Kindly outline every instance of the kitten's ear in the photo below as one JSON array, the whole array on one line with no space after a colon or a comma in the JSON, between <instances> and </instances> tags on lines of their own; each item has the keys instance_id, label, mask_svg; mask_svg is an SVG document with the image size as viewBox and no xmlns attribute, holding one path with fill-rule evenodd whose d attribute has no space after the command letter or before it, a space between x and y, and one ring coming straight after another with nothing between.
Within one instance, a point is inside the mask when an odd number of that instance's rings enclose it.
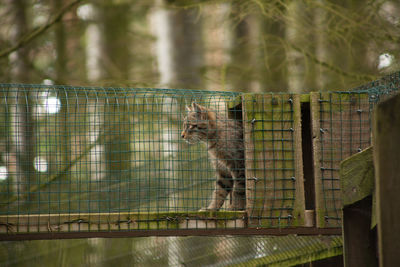
<instances>
[{"instance_id":1,"label":"kitten's ear","mask_svg":"<svg viewBox=\"0 0 400 267\"><path fill-rule=\"evenodd\" d=\"M198 104L197 104L194 102L192 102L192 110L197 112L199 113L205 110L204 109L204 108Z\"/></svg>"},{"instance_id":2,"label":"kitten's ear","mask_svg":"<svg viewBox=\"0 0 400 267\"><path fill-rule=\"evenodd\" d=\"M200 105L193 102L192 105L192 109L195 113L196 112L197 117L202 120L208 120L216 117L214 116L216 115L211 115L214 114L205 107Z\"/></svg>"}]
</instances>

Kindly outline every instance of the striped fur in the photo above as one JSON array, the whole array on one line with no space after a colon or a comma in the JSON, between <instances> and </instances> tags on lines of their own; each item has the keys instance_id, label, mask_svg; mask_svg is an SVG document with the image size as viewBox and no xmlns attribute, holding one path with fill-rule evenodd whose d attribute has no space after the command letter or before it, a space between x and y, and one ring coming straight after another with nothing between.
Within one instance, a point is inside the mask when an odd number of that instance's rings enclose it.
<instances>
[{"instance_id":1,"label":"striped fur","mask_svg":"<svg viewBox=\"0 0 400 267\"><path fill-rule=\"evenodd\" d=\"M225 201L227 195L231 193L231 201L228 207L233 210L244 210L246 201L245 198L245 181L244 158L243 129L240 122L222 117L209 109L193 102L192 105L186 107L187 111L187 115L184 120L183 130L181 134L182 138L191 144L202 142L206 144L211 161L216 170L217 178L212 198L207 210L219 210Z\"/></svg>"}]
</instances>

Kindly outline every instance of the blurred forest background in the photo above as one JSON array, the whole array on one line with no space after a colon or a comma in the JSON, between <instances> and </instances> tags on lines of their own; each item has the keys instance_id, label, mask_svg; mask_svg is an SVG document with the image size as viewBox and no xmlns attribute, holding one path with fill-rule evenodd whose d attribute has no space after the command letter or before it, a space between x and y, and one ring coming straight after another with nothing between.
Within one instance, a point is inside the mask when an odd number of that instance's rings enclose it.
<instances>
[{"instance_id":1,"label":"blurred forest background","mask_svg":"<svg viewBox=\"0 0 400 267\"><path fill-rule=\"evenodd\" d=\"M341 0L337 1L317 0L292 1L288 0L216 1L180 0L107 0L101 1L63 0L4 0L0 5L0 81L5 82L46 83L77 85L111 85L115 86L189 88L254 92L279 91L303 92L313 90L333 90L348 89L371 80L399 68L400 46L399 1L381 0Z\"/></svg>"},{"instance_id":2,"label":"blurred forest background","mask_svg":"<svg viewBox=\"0 0 400 267\"><path fill-rule=\"evenodd\" d=\"M399 69L400 45L400 1L384 1L346 0L335 1L319 0L247 0L228 1L172 0L114 0L94 1L72 0L5 0L0 3L0 83L68 84L74 85L202 89L216 91L264 92L303 92L325 90L347 90ZM269 244L280 245L276 239L253 238L213 237L202 238L152 237L154 238L65 240L0 243L0 266L41 266L45 265L76 266L146 265L196 266L220 263L238 263L266 255ZM31 117L20 118L28 124L36 124ZM280 250L270 248L270 254ZM20 147L22 154L28 147ZM16 108L15 117L20 116Z\"/></svg>"}]
</instances>

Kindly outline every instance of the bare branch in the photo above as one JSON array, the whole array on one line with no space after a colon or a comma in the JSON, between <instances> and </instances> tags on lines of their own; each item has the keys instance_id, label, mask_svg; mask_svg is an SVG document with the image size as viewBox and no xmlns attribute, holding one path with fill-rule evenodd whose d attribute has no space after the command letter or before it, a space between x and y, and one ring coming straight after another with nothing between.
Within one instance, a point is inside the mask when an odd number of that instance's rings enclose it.
<instances>
[{"instance_id":1,"label":"bare branch","mask_svg":"<svg viewBox=\"0 0 400 267\"><path fill-rule=\"evenodd\" d=\"M55 24L62 19L63 16L73 7L80 2L85 1L83 0L74 0L61 9L49 22L36 29L22 37L17 43L12 46L1 51L0 52L0 58L3 57L7 56L13 52L21 48L45 32Z\"/></svg>"},{"instance_id":2,"label":"bare branch","mask_svg":"<svg viewBox=\"0 0 400 267\"><path fill-rule=\"evenodd\" d=\"M357 73L347 72L343 70L338 67L321 60L320 60L313 54L299 47L292 43L286 42L290 47L297 51L301 53L306 57L315 63L331 71L343 76L348 77L354 78L354 79L362 81L369 81L377 79L378 77L374 75L362 74Z\"/></svg>"},{"instance_id":3,"label":"bare branch","mask_svg":"<svg viewBox=\"0 0 400 267\"><path fill-rule=\"evenodd\" d=\"M282 46L286 49L289 47L299 52L306 58L307 58L316 64L321 66L333 72L345 77L349 77L360 81L367 81L376 80L378 77L374 75L363 74L359 73L347 72L336 66L327 62L320 60L317 56L310 52L292 43L291 43L284 39L274 35L266 34L265 35L266 38L274 38L281 42ZM266 40L264 40L265 44Z\"/></svg>"}]
</instances>

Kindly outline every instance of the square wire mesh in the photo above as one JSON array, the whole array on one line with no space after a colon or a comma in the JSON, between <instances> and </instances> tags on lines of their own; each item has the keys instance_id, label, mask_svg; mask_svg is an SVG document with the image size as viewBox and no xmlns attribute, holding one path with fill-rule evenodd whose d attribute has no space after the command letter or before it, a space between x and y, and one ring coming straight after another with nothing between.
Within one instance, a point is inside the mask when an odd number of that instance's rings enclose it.
<instances>
[{"instance_id":1,"label":"square wire mesh","mask_svg":"<svg viewBox=\"0 0 400 267\"><path fill-rule=\"evenodd\" d=\"M338 92L336 93L317 93L312 99L313 114L312 121L314 124L314 134L315 138L314 157L317 162L315 171L316 189L317 224L321 227L340 227L341 223L341 214L342 204L341 199L339 170L341 161L354 154L363 150L371 145L371 136L370 119L372 114L370 108L369 96L365 93L359 92Z\"/></svg>"},{"instance_id":2,"label":"square wire mesh","mask_svg":"<svg viewBox=\"0 0 400 267\"><path fill-rule=\"evenodd\" d=\"M400 85L400 73L397 72L349 91L320 93L311 93L312 123L313 123L315 178L317 227L341 227L342 206L339 171L341 161L371 146L373 109L375 104L386 99L399 91Z\"/></svg>"},{"instance_id":3,"label":"square wire mesh","mask_svg":"<svg viewBox=\"0 0 400 267\"><path fill-rule=\"evenodd\" d=\"M316 227L341 227L341 201L338 168L341 160L368 147L371 142L371 120L373 105L399 90L400 73L396 73L352 91L343 92L311 93L309 98L295 94L248 94L189 90L73 87L5 84L0 85L0 233L37 233L146 230L272 228L305 226L305 199L302 145L301 101L310 101L315 192ZM189 116L190 112L195 114L195 119Z\"/></svg>"},{"instance_id":4,"label":"square wire mesh","mask_svg":"<svg viewBox=\"0 0 400 267\"><path fill-rule=\"evenodd\" d=\"M304 224L304 187L302 169L300 109L300 97L288 94L262 94L258 95L244 95L244 111L246 154L246 164L247 190L249 225L257 227L277 227L298 226Z\"/></svg>"},{"instance_id":5,"label":"square wire mesh","mask_svg":"<svg viewBox=\"0 0 400 267\"><path fill-rule=\"evenodd\" d=\"M198 211L208 205L215 186L215 172L205 144L199 143L190 145L181 138L182 124L187 113L186 108L194 102L217 114L220 121L228 120L228 103L236 97L236 93L228 93L182 90L102 88L85 88L25 85L2 85L1 90L2 98L1 107L3 116L1 126L2 180L0 184L0 215L8 215L5 230L9 231L12 225L22 225L22 229L13 229L13 231L40 231L48 225L54 225L52 231L94 230L165 229L213 227L227 227L227 222L232 222L231 227L236 227L236 219L242 221L244 215L232 212L212 217L214 221L201 224L203 218L211 216ZM235 114L235 110L231 108L230 113ZM220 210L226 210L226 204Z\"/></svg>"}]
</instances>

